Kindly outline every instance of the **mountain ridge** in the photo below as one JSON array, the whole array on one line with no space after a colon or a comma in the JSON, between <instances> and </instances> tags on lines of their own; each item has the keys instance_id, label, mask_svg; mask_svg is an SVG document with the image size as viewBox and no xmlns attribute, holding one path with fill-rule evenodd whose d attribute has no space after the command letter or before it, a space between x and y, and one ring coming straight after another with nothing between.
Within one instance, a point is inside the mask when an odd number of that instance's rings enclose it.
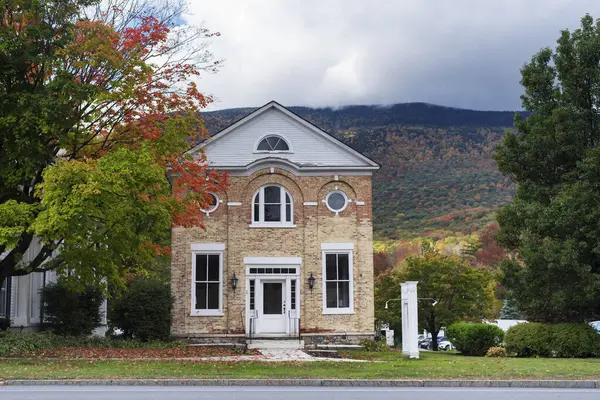
<instances>
[{"instance_id":1,"label":"mountain ridge","mask_svg":"<svg viewBox=\"0 0 600 400\"><path fill-rule=\"evenodd\" d=\"M393 240L418 236L443 237L458 233L467 234L480 230L494 220L494 212L513 198L514 185L499 173L491 157L493 150L503 137L505 130L512 128L516 113L527 116L526 112L468 110L421 103L401 103L388 106L347 106L337 109L331 108L287 107L292 111L380 164L382 168L373 176L374 228L376 238ZM213 135L256 109L246 107L201 113L209 134Z\"/></svg>"},{"instance_id":2,"label":"mountain ridge","mask_svg":"<svg viewBox=\"0 0 600 400\"><path fill-rule=\"evenodd\" d=\"M515 114L528 115L526 111L483 111L444 106L420 102L412 102L410 103L399 103L388 105L348 105L337 108L333 107L321 107L291 106L286 108L301 116L305 115L322 114L342 117L350 115L369 118L362 123L369 124L388 124L392 123L401 124L413 124L417 123L428 126L480 126L513 127ZM227 116L235 115L240 118L261 107L242 107L202 112L202 115L210 118L215 115ZM376 117L380 117L378 121L372 121Z\"/></svg>"}]
</instances>

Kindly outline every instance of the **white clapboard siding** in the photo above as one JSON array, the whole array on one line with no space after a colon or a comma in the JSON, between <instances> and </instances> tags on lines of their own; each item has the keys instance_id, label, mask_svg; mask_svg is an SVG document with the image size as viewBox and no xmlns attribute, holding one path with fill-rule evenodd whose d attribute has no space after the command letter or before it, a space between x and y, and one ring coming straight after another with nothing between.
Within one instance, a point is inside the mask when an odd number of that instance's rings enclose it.
<instances>
[{"instance_id":1,"label":"white clapboard siding","mask_svg":"<svg viewBox=\"0 0 600 400\"><path fill-rule=\"evenodd\" d=\"M56 281L58 275L53 271L44 272L34 272L27 275L15 276L11 278L11 286L6 289L10 291L10 306L9 315L11 322L11 326L15 328L37 329L40 323L42 300L40 291L46 285ZM23 259L26 263L32 261L39 253L42 247L42 242L35 236L30 246L23 255ZM107 307L107 303L105 299L100 309L101 315L101 325L94 330L94 334L104 336L107 329L106 313ZM4 253L0 254L0 260L8 254L8 250ZM54 256L59 252L55 251Z\"/></svg>"},{"instance_id":2,"label":"white clapboard siding","mask_svg":"<svg viewBox=\"0 0 600 400\"><path fill-rule=\"evenodd\" d=\"M366 161L350 151L342 144L328 139L321 134L307 127L275 108L270 108L263 113L243 124L214 142L209 142L205 146L207 158L211 166L245 166L261 158L274 157L286 159L300 166L364 167L369 165ZM255 150L260 139L269 134L282 136L289 144L292 152L286 153L256 153Z\"/></svg>"}]
</instances>

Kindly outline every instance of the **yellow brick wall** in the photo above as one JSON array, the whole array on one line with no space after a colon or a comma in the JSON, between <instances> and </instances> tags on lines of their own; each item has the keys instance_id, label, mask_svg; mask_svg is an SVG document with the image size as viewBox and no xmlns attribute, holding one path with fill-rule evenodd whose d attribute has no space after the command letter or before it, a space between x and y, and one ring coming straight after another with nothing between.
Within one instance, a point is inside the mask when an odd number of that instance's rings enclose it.
<instances>
[{"instance_id":1,"label":"yellow brick wall","mask_svg":"<svg viewBox=\"0 0 600 400\"><path fill-rule=\"evenodd\" d=\"M218 193L222 202L216 211L205 217L206 230L198 228L172 228L172 289L175 300L173 312L172 335L180 337L203 336L207 334L242 334L245 330L245 272L244 257L302 257L299 287L302 330L306 332L341 333L372 333L374 329L372 229L372 192L370 176L339 176L337 182L333 176L295 176L287 171L263 169L247 177L230 177L231 184L226 193ZM226 245L223 263L223 316L191 316L192 256L190 248L192 243L222 243ZM323 315L322 284L322 261L321 242L350 242L354 244L354 315ZM256 191L262 186L270 183L283 185L293 197L295 228L249 228L252 217L252 199ZM352 202L337 216L329 210L323 202L327 194L336 188L346 193ZM310 290L306 281L311 271L317 279L314 288ZM237 289L232 291L229 280L235 273L239 279ZM227 206L227 202L240 202L241 206ZM303 202L317 202L317 206L304 206ZM355 201L362 201L365 205L357 205Z\"/></svg>"}]
</instances>

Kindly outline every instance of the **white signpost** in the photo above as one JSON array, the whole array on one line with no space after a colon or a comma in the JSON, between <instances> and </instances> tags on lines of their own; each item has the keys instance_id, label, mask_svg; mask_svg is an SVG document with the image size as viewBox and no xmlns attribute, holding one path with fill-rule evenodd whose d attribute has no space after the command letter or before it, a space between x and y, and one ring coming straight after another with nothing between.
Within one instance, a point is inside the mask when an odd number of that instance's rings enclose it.
<instances>
[{"instance_id":1,"label":"white signpost","mask_svg":"<svg viewBox=\"0 0 600 400\"><path fill-rule=\"evenodd\" d=\"M418 334L418 324L417 287L418 281L408 281L401 284L402 336L402 352L410 358L419 359Z\"/></svg>"}]
</instances>

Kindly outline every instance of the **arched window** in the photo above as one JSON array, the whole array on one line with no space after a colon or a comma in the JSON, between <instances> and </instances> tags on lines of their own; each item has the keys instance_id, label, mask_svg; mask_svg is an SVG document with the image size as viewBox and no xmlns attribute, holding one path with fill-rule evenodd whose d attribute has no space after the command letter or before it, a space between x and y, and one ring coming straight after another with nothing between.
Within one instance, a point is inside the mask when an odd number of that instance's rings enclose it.
<instances>
[{"instance_id":1,"label":"arched window","mask_svg":"<svg viewBox=\"0 0 600 400\"><path fill-rule=\"evenodd\" d=\"M290 147L288 143L282 137L275 135L271 135L262 139L259 143L256 150L260 152L273 152L286 151L290 151Z\"/></svg>"},{"instance_id":2,"label":"arched window","mask_svg":"<svg viewBox=\"0 0 600 400\"><path fill-rule=\"evenodd\" d=\"M293 223L293 203L291 195L283 186L277 185L268 185L260 188L254 196L253 201L253 218L252 216L253 225L260 226L291 226Z\"/></svg>"}]
</instances>

